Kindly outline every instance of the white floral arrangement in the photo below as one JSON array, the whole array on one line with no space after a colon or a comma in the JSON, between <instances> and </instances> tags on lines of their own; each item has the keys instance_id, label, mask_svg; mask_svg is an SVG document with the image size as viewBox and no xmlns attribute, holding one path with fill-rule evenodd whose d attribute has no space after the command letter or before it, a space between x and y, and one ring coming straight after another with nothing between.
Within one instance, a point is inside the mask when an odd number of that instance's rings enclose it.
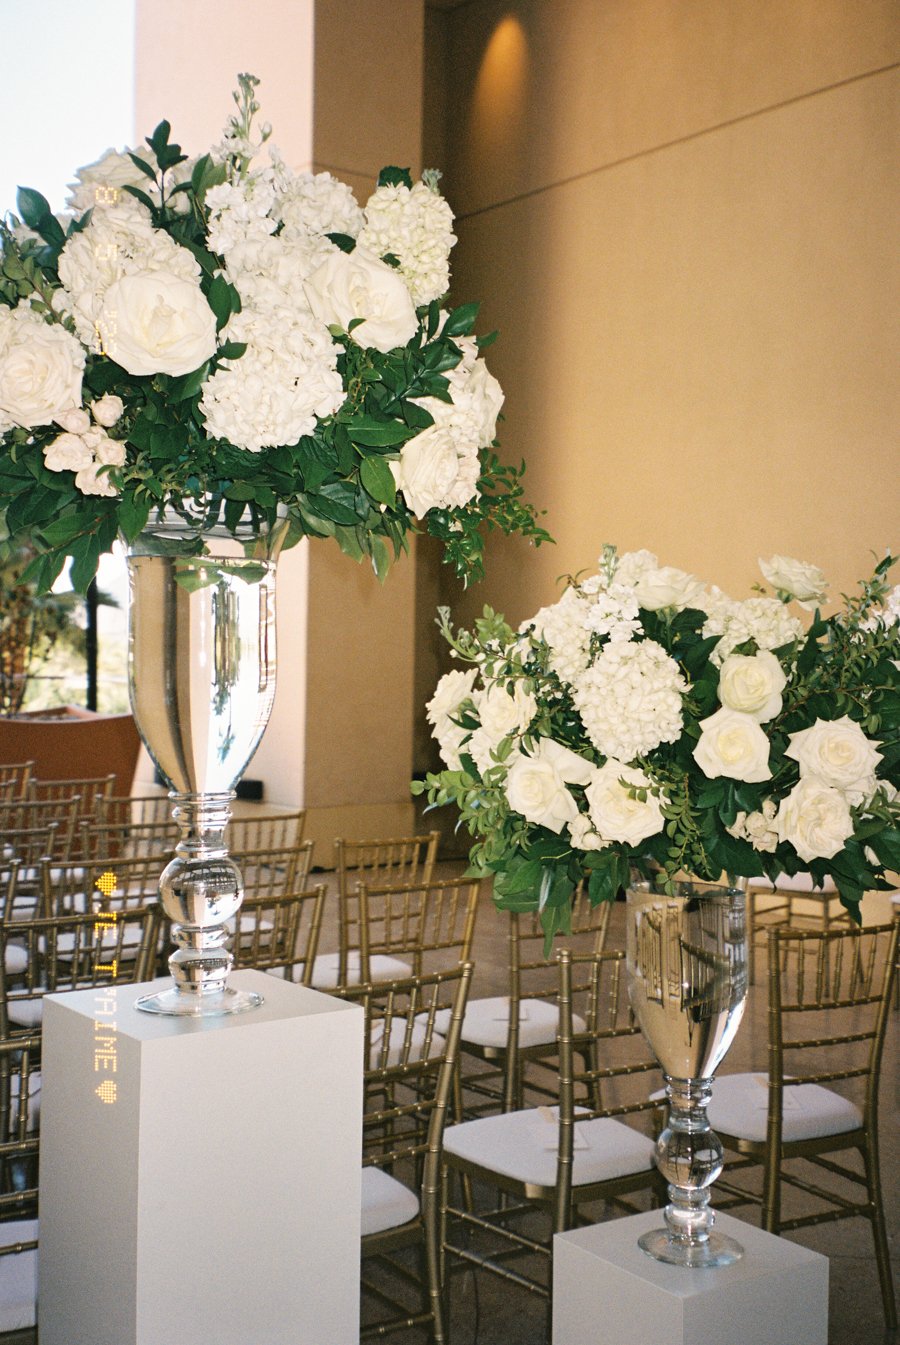
<instances>
[{"instance_id":1,"label":"white floral arrangement","mask_svg":"<svg viewBox=\"0 0 900 1345\"><path fill-rule=\"evenodd\" d=\"M426 709L445 767L412 786L434 805L455 803L475 842L471 854L474 872L493 875L495 898L506 909L540 909L548 935L564 924L573 887L586 877L591 900L613 899L635 866L662 869L668 880L687 873L707 880L809 872L817 884L830 875L855 918L864 891L896 886L885 874L900 868L900 589L889 590L885 577L893 559L888 555L839 614L823 620L817 609L827 590L819 567L777 555L759 564L773 590L739 602L642 550L620 556L606 546L596 575L570 584L556 603L539 611L516 632L488 608L473 632L452 630L445 608L440 623L455 655L469 666L444 675ZM807 629L790 607L791 601L815 613Z\"/></svg>"},{"instance_id":2,"label":"white floral arrangement","mask_svg":"<svg viewBox=\"0 0 900 1345\"><path fill-rule=\"evenodd\" d=\"M356 559L368 554L381 575L418 526L443 540L446 557L465 578L481 574L484 526L546 538L521 496L520 470L501 465L493 450L503 394L480 353L490 339L473 336L477 304L446 310L454 218L433 171L414 183L405 169L385 168L364 207L331 173L292 172L275 149L260 157L271 128L254 129L256 78L242 74L222 142L195 160L182 153L163 121L138 151L108 152L76 174L65 214L57 219L40 193L20 188L16 215L0 225L0 547L27 542L40 553L30 573L39 588L48 588L70 555L75 586L83 588L119 532L131 540L161 508L236 529L288 514L288 545L305 535L334 537Z\"/></svg>"}]
</instances>

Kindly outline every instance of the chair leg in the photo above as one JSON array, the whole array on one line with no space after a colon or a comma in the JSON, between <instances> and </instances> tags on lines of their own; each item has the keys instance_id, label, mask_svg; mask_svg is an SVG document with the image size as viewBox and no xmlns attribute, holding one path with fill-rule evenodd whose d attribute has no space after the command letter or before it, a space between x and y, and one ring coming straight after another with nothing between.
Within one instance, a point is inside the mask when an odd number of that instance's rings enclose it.
<instances>
[{"instance_id":1,"label":"chair leg","mask_svg":"<svg viewBox=\"0 0 900 1345\"><path fill-rule=\"evenodd\" d=\"M771 1147L767 1151L764 1166L763 1191L763 1203L761 1225L765 1231L777 1235L780 1230L780 1155L772 1152Z\"/></svg>"},{"instance_id":2,"label":"chair leg","mask_svg":"<svg viewBox=\"0 0 900 1345\"><path fill-rule=\"evenodd\" d=\"M862 1154L865 1166L868 1194L872 1210L871 1218L876 1257L886 1326L892 1330L898 1325L891 1264L885 1222L880 1177L880 1165L876 1135L871 1137Z\"/></svg>"},{"instance_id":3,"label":"chair leg","mask_svg":"<svg viewBox=\"0 0 900 1345\"><path fill-rule=\"evenodd\" d=\"M432 1316L432 1334L434 1345L446 1345L445 1306L442 1265L443 1260L441 1226L443 1204L441 1199L442 1183L440 1173L433 1173L423 1186L423 1217L428 1301Z\"/></svg>"}]
</instances>

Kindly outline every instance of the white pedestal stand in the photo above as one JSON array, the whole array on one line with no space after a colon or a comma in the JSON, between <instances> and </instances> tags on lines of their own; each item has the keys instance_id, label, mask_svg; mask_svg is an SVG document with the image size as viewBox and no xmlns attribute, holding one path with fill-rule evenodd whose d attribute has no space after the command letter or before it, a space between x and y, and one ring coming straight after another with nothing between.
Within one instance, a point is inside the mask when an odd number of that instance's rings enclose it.
<instances>
[{"instance_id":1,"label":"white pedestal stand","mask_svg":"<svg viewBox=\"0 0 900 1345\"><path fill-rule=\"evenodd\" d=\"M661 1209L557 1235L554 1241L553 1345L596 1345L601 1341L613 1341L618 1345L790 1345L827 1345L828 1262L825 1257L721 1213L716 1215L716 1228L738 1240L744 1249L744 1257L730 1267L692 1271L657 1262L637 1247L638 1236L662 1223Z\"/></svg>"},{"instance_id":2,"label":"white pedestal stand","mask_svg":"<svg viewBox=\"0 0 900 1345\"><path fill-rule=\"evenodd\" d=\"M363 1019L361 1009L259 972L234 972L229 983L264 994L265 1005L248 1013L213 1019L167 1018L139 1012L132 1005L147 985L89 990L46 998L44 1011L39 1274L40 1345L279 1345L357 1345L359 1328L360 1184Z\"/></svg>"}]
</instances>

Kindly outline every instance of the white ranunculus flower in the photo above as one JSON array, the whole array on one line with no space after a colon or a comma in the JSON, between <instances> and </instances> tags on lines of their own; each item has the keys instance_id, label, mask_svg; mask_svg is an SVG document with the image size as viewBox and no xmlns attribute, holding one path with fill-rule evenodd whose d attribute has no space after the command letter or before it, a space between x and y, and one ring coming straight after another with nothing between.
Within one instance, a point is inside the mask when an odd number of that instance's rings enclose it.
<instances>
[{"instance_id":1,"label":"white ranunculus flower","mask_svg":"<svg viewBox=\"0 0 900 1345\"><path fill-rule=\"evenodd\" d=\"M576 801L566 786L570 783L586 784L594 770L590 763L552 739L541 738L533 754L520 753L511 763L504 789L511 808L529 821L558 833L578 815Z\"/></svg>"},{"instance_id":2,"label":"white ranunculus flower","mask_svg":"<svg viewBox=\"0 0 900 1345\"><path fill-rule=\"evenodd\" d=\"M808 775L800 780L780 806L776 821L779 839L792 845L802 860L808 862L817 858L831 858L839 852L853 833L853 823L848 804L842 793L814 776Z\"/></svg>"},{"instance_id":3,"label":"white ranunculus flower","mask_svg":"<svg viewBox=\"0 0 900 1345\"><path fill-rule=\"evenodd\" d=\"M721 667L718 693L722 706L750 715L760 723L770 720L780 712L782 704L782 694L788 680L777 657L769 651L761 651L751 656L732 654L725 659Z\"/></svg>"},{"instance_id":4,"label":"white ranunculus flower","mask_svg":"<svg viewBox=\"0 0 900 1345\"><path fill-rule=\"evenodd\" d=\"M80 406L82 399L82 378L85 362L85 352L79 341L61 325L47 323L23 300L14 310L0 304L0 414L25 429L51 424L64 412Z\"/></svg>"},{"instance_id":5,"label":"white ranunculus flower","mask_svg":"<svg viewBox=\"0 0 900 1345\"><path fill-rule=\"evenodd\" d=\"M640 574L634 586L634 593L641 608L651 612L673 607L679 611L693 605L703 590L703 584L693 576L675 567L667 566L646 570Z\"/></svg>"},{"instance_id":6,"label":"white ranunculus flower","mask_svg":"<svg viewBox=\"0 0 900 1345\"><path fill-rule=\"evenodd\" d=\"M108 288L102 304L98 324L105 353L133 375L167 374L176 376L193 372L216 352L216 319L198 283L176 277L162 271L147 271L124 276Z\"/></svg>"},{"instance_id":7,"label":"white ranunculus flower","mask_svg":"<svg viewBox=\"0 0 900 1345\"><path fill-rule=\"evenodd\" d=\"M43 448L45 466L52 471L59 472L68 470L77 472L92 465L93 453L82 437L74 433L65 431Z\"/></svg>"},{"instance_id":8,"label":"white ranunculus flower","mask_svg":"<svg viewBox=\"0 0 900 1345\"><path fill-rule=\"evenodd\" d=\"M767 581L779 592L791 596L804 608L812 610L827 597L827 581L823 572L819 567L786 556L774 555L767 560L759 558L759 567Z\"/></svg>"},{"instance_id":9,"label":"white ranunculus flower","mask_svg":"<svg viewBox=\"0 0 900 1345\"><path fill-rule=\"evenodd\" d=\"M404 281L394 269L358 246L351 255L335 250L307 279L304 286L308 301L315 316L327 326L336 326L346 331L355 319L364 320L350 332L352 341L365 348L372 347L384 353L406 345L416 332L418 324L411 297Z\"/></svg>"},{"instance_id":10,"label":"white ranunculus flower","mask_svg":"<svg viewBox=\"0 0 900 1345\"><path fill-rule=\"evenodd\" d=\"M828 785L841 790L852 803L859 803L871 796L877 786L875 772L882 755L877 751L881 741L869 739L858 724L845 714L833 721L818 719L811 727L791 734L786 755L799 762L801 778L812 775Z\"/></svg>"},{"instance_id":11,"label":"white ranunculus flower","mask_svg":"<svg viewBox=\"0 0 900 1345\"><path fill-rule=\"evenodd\" d=\"M759 782L772 777L768 762L770 741L757 721L749 715L724 707L700 722L701 737L693 751L694 758L708 778L724 777L749 782Z\"/></svg>"},{"instance_id":12,"label":"white ranunculus flower","mask_svg":"<svg viewBox=\"0 0 900 1345\"><path fill-rule=\"evenodd\" d=\"M87 412L81 407L72 407L58 413L54 418L55 422L66 432L77 435L83 433L90 428L90 418Z\"/></svg>"},{"instance_id":13,"label":"white ranunculus flower","mask_svg":"<svg viewBox=\"0 0 900 1345\"><path fill-rule=\"evenodd\" d=\"M476 495L481 463L475 450L461 452L451 429L435 424L420 432L402 446L399 459L389 464L397 487L402 493L410 510L418 518L422 518L431 508L449 508L463 506Z\"/></svg>"},{"instance_id":14,"label":"white ranunculus flower","mask_svg":"<svg viewBox=\"0 0 900 1345\"><path fill-rule=\"evenodd\" d=\"M635 845L661 831L665 824L659 799L648 793L645 800L630 796L630 786L648 790L651 782L642 770L610 758L602 767L595 770L586 791L590 818L603 841Z\"/></svg>"},{"instance_id":15,"label":"white ranunculus flower","mask_svg":"<svg viewBox=\"0 0 900 1345\"><path fill-rule=\"evenodd\" d=\"M110 497L115 497L118 493L106 471L99 471L99 464L93 463L78 471L75 476L75 485L83 494Z\"/></svg>"},{"instance_id":16,"label":"white ranunculus flower","mask_svg":"<svg viewBox=\"0 0 900 1345\"><path fill-rule=\"evenodd\" d=\"M116 424L123 414L124 408L123 400L119 396L111 394L106 394L99 399L91 402L91 412L96 423L105 428L109 428Z\"/></svg>"}]
</instances>

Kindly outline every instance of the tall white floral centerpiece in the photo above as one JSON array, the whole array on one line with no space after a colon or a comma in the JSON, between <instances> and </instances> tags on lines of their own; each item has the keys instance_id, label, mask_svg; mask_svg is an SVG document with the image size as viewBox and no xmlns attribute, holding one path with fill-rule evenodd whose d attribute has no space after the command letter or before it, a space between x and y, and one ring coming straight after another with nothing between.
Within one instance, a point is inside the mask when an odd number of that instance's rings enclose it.
<instances>
[{"instance_id":1,"label":"tall white floral centerpiece","mask_svg":"<svg viewBox=\"0 0 900 1345\"><path fill-rule=\"evenodd\" d=\"M641 1243L658 1258L693 1267L728 1264L741 1250L713 1232L708 1190L721 1168L721 1149L705 1118L713 1076L739 1026L747 989L745 917L739 879L808 873L817 885L830 876L855 921L865 891L893 888L900 858L900 589L888 590L889 555L836 616L825 619L815 610L826 594L820 569L779 555L759 563L773 590L738 602L642 550L620 556L606 547L597 574L567 587L562 597L514 630L488 608L473 631L452 631L446 611L441 625L454 653L466 666L443 677L427 710L446 768L412 787L435 805L454 803L473 838L472 869L493 876L495 900L504 909L539 912L548 939L568 927L572 889L583 880L594 903L628 888L628 966L632 1004L667 1076L671 1120L658 1141L657 1160L671 1191L665 1227ZM815 612L804 625L792 604Z\"/></svg>"},{"instance_id":2,"label":"tall white floral centerpiece","mask_svg":"<svg viewBox=\"0 0 900 1345\"><path fill-rule=\"evenodd\" d=\"M332 175L292 172L275 149L262 156L271 128L255 129L257 80L242 74L222 140L207 153L189 159L163 120L139 150L107 153L76 173L65 214L56 218L39 192L20 188L16 215L0 224L0 553L27 541L37 554L26 577L46 591L70 557L73 585L83 591L118 535L130 547L132 704L147 746L176 795L183 839L162 883L163 900L178 925L173 1012L223 1011L228 955L225 922L240 903L241 887L222 840L234 786L265 728L274 692L274 564L279 549L307 537L332 538L354 558L368 557L382 578L417 530L441 539L446 558L464 579L481 575L485 530L520 531L538 542L547 537L522 499L521 471L501 464L493 448L503 395L480 353L487 340L474 337L477 304L446 308L453 218L432 171L415 183L405 169L385 168L365 206Z\"/></svg>"}]
</instances>

